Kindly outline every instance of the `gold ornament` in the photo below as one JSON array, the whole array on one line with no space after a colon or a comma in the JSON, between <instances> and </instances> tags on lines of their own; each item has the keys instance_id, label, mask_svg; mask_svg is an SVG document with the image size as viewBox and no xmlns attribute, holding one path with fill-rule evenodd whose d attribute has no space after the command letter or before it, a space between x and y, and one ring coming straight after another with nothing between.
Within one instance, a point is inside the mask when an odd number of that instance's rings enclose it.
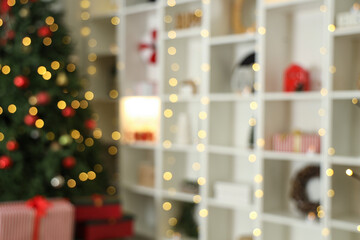
<instances>
[{"instance_id":1,"label":"gold ornament","mask_svg":"<svg viewBox=\"0 0 360 240\"><path fill-rule=\"evenodd\" d=\"M66 86L68 84L68 80L67 76L64 72L60 72L57 76L56 80L56 84L60 86Z\"/></svg>"}]
</instances>

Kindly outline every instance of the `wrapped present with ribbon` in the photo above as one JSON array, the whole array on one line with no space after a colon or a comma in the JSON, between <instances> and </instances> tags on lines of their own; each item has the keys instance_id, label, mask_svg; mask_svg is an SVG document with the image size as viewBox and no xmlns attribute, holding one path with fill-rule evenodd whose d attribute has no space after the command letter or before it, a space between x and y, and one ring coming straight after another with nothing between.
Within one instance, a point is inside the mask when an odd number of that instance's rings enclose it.
<instances>
[{"instance_id":1,"label":"wrapped present with ribbon","mask_svg":"<svg viewBox=\"0 0 360 240\"><path fill-rule=\"evenodd\" d=\"M320 143L321 139L319 135L316 133L303 133L299 131L295 131L295 132L288 134L276 134L273 136L272 143L272 148L274 151L283 152L288 152L309 153L320 153L320 148L321 144Z\"/></svg>"},{"instance_id":2,"label":"wrapped present with ribbon","mask_svg":"<svg viewBox=\"0 0 360 240\"><path fill-rule=\"evenodd\" d=\"M74 199L73 202L75 206L75 218L76 222L80 222L94 220L105 220L118 219L122 217L122 208L120 202L118 198L105 197L99 194L95 194L90 197L86 197L82 198Z\"/></svg>"},{"instance_id":3,"label":"wrapped present with ribbon","mask_svg":"<svg viewBox=\"0 0 360 240\"><path fill-rule=\"evenodd\" d=\"M70 202L64 199L60 199L48 200L41 196L37 196L25 202L6 202L0 204L0 239L23 240L73 240L74 222L74 208Z\"/></svg>"}]
</instances>

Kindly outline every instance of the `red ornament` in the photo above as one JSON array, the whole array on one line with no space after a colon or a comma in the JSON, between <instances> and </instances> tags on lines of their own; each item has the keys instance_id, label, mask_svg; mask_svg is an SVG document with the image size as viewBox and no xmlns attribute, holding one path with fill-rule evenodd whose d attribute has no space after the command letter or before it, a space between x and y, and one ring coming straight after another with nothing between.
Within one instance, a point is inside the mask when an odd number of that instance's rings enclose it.
<instances>
[{"instance_id":1,"label":"red ornament","mask_svg":"<svg viewBox=\"0 0 360 240\"><path fill-rule=\"evenodd\" d=\"M25 116L24 119L24 123L29 126L34 126L36 121L38 118L37 116L33 116L29 114Z\"/></svg>"},{"instance_id":2,"label":"red ornament","mask_svg":"<svg viewBox=\"0 0 360 240\"><path fill-rule=\"evenodd\" d=\"M12 161L10 157L6 156L0 156L0 169L7 169L11 167L13 162Z\"/></svg>"},{"instance_id":3,"label":"red ornament","mask_svg":"<svg viewBox=\"0 0 360 240\"><path fill-rule=\"evenodd\" d=\"M14 85L19 88L24 89L28 87L29 87L30 83L29 79L27 77L20 75L14 78Z\"/></svg>"},{"instance_id":4,"label":"red ornament","mask_svg":"<svg viewBox=\"0 0 360 240\"><path fill-rule=\"evenodd\" d=\"M51 99L51 97L48 92L44 91L43 92L39 92L36 96L38 106L39 105L46 105L50 103Z\"/></svg>"},{"instance_id":5,"label":"red ornament","mask_svg":"<svg viewBox=\"0 0 360 240\"><path fill-rule=\"evenodd\" d=\"M70 156L67 156L69 157L65 157L62 161L62 164L64 168L70 169L74 167L76 164L76 159L74 157Z\"/></svg>"},{"instance_id":6,"label":"red ornament","mask_svg":"<svg viewBox=\"0 0 360 240\"><path fill-rule=\"evenodd\" d=\"M285 92L298 91L309 91L310 89L310 84L309 73L301 67L297 65L294 64L292 65L286 69L284 76L284 90Z\"/></svg>"},{"instance_id":7,"label":"red ornament","mask_svg":"<svg viewBox=\"0 0 360 240\"><path fill-rule=\"evenodd\" d=\"M47 26L43 26L39 28L37 32L38 36L42 38L46 37L50 37L52 34L52 33L49 27Z\"/></svg>"},{"instance_id":8,"label":"red ornament","mask_svg":"<svg viewBox=\"0 0 360 240\"><path fill-rule=\"evenodd\" d=\"M89 120L86 120L84 125L85 125L86 128L91 130L95 129L97 125L96 121L92 119L87 119Z\"/></svg>"},{"instance_id":9,"label":"red ornament","mask_svg":"<svg viewBox=\"0 0 360 240\"><path fill-rule=\"evenodd\" d=\"M15 31L11 30L7 32L7 39L11 40L14 39L16 34Z\"/></svg>"},{"instance_id":10,"label":"red ornament","mask_svg":"<svg viewBox=\"0 0 360 240\"><path fill-rule=\"evenodd\" d=\"M68 117L69 118L74 116L76 112L75 111L72 107L69 106L67 107L66 108L62 110L62 114L64 117Z\"/></svg>"},{"instance_id":11,"label":"red ornament","mask_svg":"<svg viewBox=\"0 0 360 240\"><path fill-rule=\"evenodd\" d=\"M12 151L14 151L18 149L19 147L19 146L18 142L14 140L11 140L7 142L6 146L7 150Z\"/></svg>"},{"instance_id":12,"label":"red ornament","mask_svg":"<svg viewBox=\"0 0 360 240\"><path fill-rule=\"evenodd\" d=\"M1 0L0 11L0 13L6 13L10 11L11 7L8 5L7 0Z\"/></svg>"},{"instance_id":13,"label":"red ornament","mask_svg":"<svg viewBox=\"0 0 360 240\"><path fill-rule=\"evenodd\" d=\"M158 31L154 30L151 32L151 36L145 36L142 43L139 44L138 48L141 53L141 58L142 56L143 60L151 64L155 64L157 60L156 41L157 43L157 32Z\"/></svg>"}]
</instances>

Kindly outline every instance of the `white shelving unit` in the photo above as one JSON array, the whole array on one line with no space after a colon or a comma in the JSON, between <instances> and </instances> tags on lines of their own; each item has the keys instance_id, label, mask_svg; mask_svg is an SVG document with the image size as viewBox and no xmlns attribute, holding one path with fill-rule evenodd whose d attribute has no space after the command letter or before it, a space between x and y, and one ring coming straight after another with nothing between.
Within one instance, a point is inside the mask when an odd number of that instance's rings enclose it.
<instances>
[{"instance_id":1,"label":"white shelving unit","mask_svg":"<svg viewBox=\"0 0 360 240\"><path fill-rule=\"evenodd\" d=\"M161 103L161 118L155 142L128 142L121 147L122 193L124 209L136 215L136 233L152 239L171 239L174 230L168 219L179 218L184 203L196 202L195 214L199 225L199 240L238 239L252 234L254 239L268 240L333 239L355 240L360 238L360 213L358 209L360 184L344 174L348 167L360 171L360 153L356 143L360 141L360 110L351 102L360 97L357 81L359 74L359 27L334 28L336 14L349 9L356 0L253 0L244 5L246 12L256 12L256 33L234 34L231 27L232 0L173 0L150 2L143 0L119 1L119 10L116 14L122 19L117 31L119 51L117 65L120 72L121 96L142 97L137 85L147 80L155 80L157 84L157 96ZM289 195L292 180L297 170L308 165L319 165L321 169L318 192L324 215L319 220L311 221L297 212ZM317 132L321 133L321 152L316 154L287 153L272 151L271 139L274 134L294 131ZM256 93L244 96L232 92L230 81L234 65L245 55L256 51ZM310 71L312 81L311 92L283 93L283 71L292 63L297 63ZM251 204L229 203L217 199L214 192L214 183L222 181L249 185L252 191ZM157 30L156 44L157 62L150 70L137 51L139 44L153 29ZM175 23L178 13L195 12L201 17L201 25L185 29L175 29ZM138 181L139 167L144 164L152 166L154 173L154 187L140 186ZM187 114L189 134L188 142L179 140L179 118L182 113ZM183 183L190 180L204 182L197 193L187 193L183 191ZM197 94L183 94L182 84L187 80L193 80L197 88ZM254 147L249 144L250 128L249 121L256 121ZM334 170L334 176L328 176L329 168ZM171 179L163 175L172 173ZM163 114L167 110L171 110L171 114ZM328 194L332 189L336 195Z\"/></svg>"}]
</instances>

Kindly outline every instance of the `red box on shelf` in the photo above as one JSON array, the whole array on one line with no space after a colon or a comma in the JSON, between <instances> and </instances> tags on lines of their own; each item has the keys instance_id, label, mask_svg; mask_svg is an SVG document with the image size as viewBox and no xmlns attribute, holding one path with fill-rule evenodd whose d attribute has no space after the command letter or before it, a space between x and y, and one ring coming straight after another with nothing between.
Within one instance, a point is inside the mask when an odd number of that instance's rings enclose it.
<instances>
[{"instance_id":1,"label":"red box on shelf","mask_svg":"<svg viewBox=\"0 0 360 240\"><path fill-rule=\"evenodd\" d=\"M122 212L122 208L118 199L114 199L99 197L91 197L93 198L79 199L74 201L75 207L75 218L76 222L79 222L95 220L108 220L117 219L121 218L123 214Z\"/></svg>"},{"instance_id":2,"label":"red box on shelf","mask_svg":"<svg viewBox=\"0 0 360 240\"><path fill-rule=\"evenodd\" d=\"M77 224L77 237L86 240L100 240L105 239L122 238L129 237L133 236L133 218L130 216L124 216L123 218L114 220L102 220L83 222Z\"/></svg>"}]
</instances>

